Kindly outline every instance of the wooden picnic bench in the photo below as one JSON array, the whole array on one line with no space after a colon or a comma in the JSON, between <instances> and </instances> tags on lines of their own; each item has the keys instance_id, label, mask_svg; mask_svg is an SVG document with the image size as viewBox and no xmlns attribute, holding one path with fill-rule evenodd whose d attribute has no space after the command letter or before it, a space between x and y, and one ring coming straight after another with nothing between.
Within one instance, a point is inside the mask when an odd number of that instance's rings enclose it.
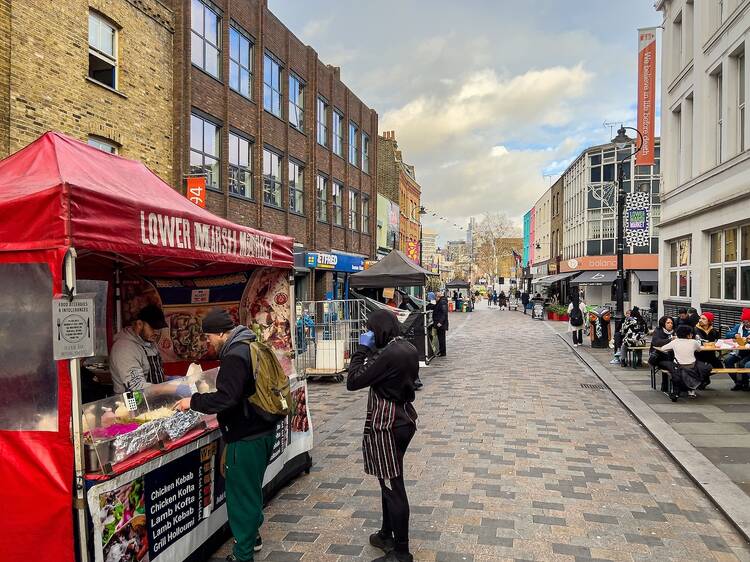
<instances>
[{"instance_id":1,"label":"wooden picnic bench","mask_svg":"<svg viewBox=\"0 0 750 562\"><path fill-rule=\"evenodd\" d=\"M630 366L635 369L642 363L642 351L651 349L649 344L644 346L633 346L631 347L625 346L625 356L621 362L621 365L624 367ZM640 359L636 362L636 356Z\"/></svg>"},{"instance_id":2,"label":"wooden picnic bench","mask_svg":"<svg viewBox=\"0 0 750 562\"><path fill-rule=\"evenodd\" d=\"M660 371L662 378L662 382L665 377L668 382L667 385L670 393L672 390L672 380L669 371L657 367L651 366L651 385L654 390L656 390L656 375L657 371ZM710 374L746 374L750 375L750 368L713 368Z\"/></svg>"}]
</instances>

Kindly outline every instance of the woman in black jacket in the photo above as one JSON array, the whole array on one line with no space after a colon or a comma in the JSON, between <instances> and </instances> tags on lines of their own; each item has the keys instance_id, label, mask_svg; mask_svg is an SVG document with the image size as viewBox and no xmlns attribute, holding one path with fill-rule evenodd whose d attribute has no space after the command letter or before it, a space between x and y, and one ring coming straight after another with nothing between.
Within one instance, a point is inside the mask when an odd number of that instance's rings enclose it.
<instances>
[{"instance_id":1,"label":"woman in black jacket","mask_svg":"<svg viewBox=\"0 0 750 562\"><path fill-rule=\"evenodd\" d=\"M658 322L658 326L653 332L648 363L654 368L667 370L671 374L675 371L674 354L670 351L666 353L654 348L661 347L676 338L674 331L674 320L668 316L662 316ZM664 393L668 391L668 379L662 377L661 389Z\"/></svg>"},{"instance_id":2,"label":"woman in black jacket","mask_svg":"<svg viewBox=\"0 0 750 562\"><path fill-rule=\"evenodd\" d=\"M413 562L413 557L409 550L409 506L403 476L403 461L406 450L416 431L417 414L412 404L415 397L415 384L418 378L419 364L418 353L415 347L400 336L400 326L394 314L386 310L375 310L368 318L367 326L369 331L360 337L360 346L351 358L347 380L347 389L351 391L369 387L369 394L363 441L364 468L366 473L377 477L380 483L383 515L383 524L379 531L370 536L370 544L383 550L386 554L372 562Z\"/></svg>"},{"instance_id":3,"label":"woman in black jacket","mask_svg":"<svg viewBox=\"0 0 750 562\"><path fill-rule=\"evenodd\" d=\"M714 318L714 314L710 312L704 312L699 318L699 320L694 329L694 337L704 343L712 343L717 341L720 337L718 330L713 326ZM714 368L723 368L724 366L716 351L701 351L696 354L696 359L709 364Z\"/></svg>"}]
</instances>

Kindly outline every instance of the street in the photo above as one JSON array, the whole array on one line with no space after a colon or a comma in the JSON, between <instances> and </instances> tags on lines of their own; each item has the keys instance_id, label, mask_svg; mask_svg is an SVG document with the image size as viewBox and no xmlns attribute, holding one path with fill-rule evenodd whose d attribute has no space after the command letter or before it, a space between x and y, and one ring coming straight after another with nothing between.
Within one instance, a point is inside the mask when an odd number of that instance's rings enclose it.
<instances>
[{"instance_id":1,"label":"street","mask_svg":"<svg viewBox=\"0 0 750 562\"><path fill-rule=\"evenodd\" d=\"M750 549L741 535L559 337L548 322L537 322L518 312L489 310L483 305L471 314L452 314L447 358L437 359L420 373L425 384L415 403L419 416L419 429L406 457L406 476L411 505L411 549L418 561L578 560L750 560ZM344 384L314 382L310 384L310 401L316 433L312 474L300 477L268 504L263 532L264 548L256 559L274 561L370 560L382 554L368 545L368 535L379 528L380 494L376 479L363 475L360 443L367 393L348 393ZM228 543L211 560L221 560L231 551Z\"/></svg>"}]
</instances>

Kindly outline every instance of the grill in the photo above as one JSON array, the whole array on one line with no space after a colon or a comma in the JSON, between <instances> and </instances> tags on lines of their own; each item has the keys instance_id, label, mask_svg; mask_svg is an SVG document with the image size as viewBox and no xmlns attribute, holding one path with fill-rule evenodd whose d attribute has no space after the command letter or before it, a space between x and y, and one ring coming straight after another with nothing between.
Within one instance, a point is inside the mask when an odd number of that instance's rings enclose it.
<instances>
[{"instance_id":1,"label":"grill","mask_svg":"<svg viewBox=\"0 0 750 562\"><path fill-rule=\"evenodd\" d=\"M603 385L599 384L591 384L581 383L581 387L585 389L592 390L604 390L607 388Z\"/></svg>"}]
</instances>

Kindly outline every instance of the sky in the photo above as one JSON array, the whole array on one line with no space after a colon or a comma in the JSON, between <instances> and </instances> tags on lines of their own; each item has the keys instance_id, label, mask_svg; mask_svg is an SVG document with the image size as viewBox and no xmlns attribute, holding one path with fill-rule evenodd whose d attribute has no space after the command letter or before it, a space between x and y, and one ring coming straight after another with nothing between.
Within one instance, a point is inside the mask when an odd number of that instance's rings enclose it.
<instances>
[{"instance_id":1,"label":"sky","mask_svg":"<svg viewBox=\"0 0 750 562\"><path fill-rule=\"evenodd\" d=\"M615 133L605 122L635 125L637 78L637 28L661 25L661 17L650 0L522 0L348 0L269 0L269 8L303 41L314 48L324 63L341 67L341 78L362 101L379 113L379 132L394 130L405 161L414 165L422 191L422 203L427 209L424 226L440 233L438 244L465 237L465 232L452 225L466 226L471 215L480 220L485 213L505 213L520 226L524 214L585 147L610 141Z\"/></svg>"}]
</instances>

